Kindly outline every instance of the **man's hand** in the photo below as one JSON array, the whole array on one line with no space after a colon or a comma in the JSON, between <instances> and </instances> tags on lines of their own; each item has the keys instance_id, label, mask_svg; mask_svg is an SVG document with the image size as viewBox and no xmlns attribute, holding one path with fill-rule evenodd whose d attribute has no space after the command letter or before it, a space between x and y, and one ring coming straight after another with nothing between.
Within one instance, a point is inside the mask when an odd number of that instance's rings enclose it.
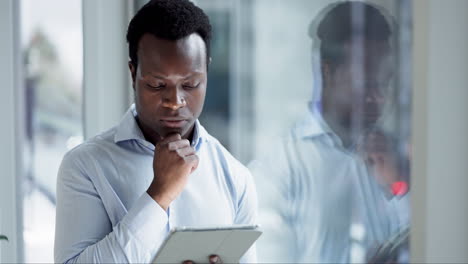
<instances>
[{"instance_id":1,"label":"man's hand","mask_svg":"<svg viewBox=\"0 0 468 264\"><path fill-rule=\"evenodd\" d=\"M383 186L390 186L395 182L401 180L398 163L398 154L395 149L394 143L391 139L389 135L380 130L376 130L368 133L364 139L363 145L358 147L368 167L373 173L372 173L376 178L377 182Z\"/></svg>"},{"instance_id":2,"label":"man's hand","mask_svg":"<svg viewBox=\"0 0 468 264\"><path fill-rule=\"evenodd\" d=\"M156 145L153 165L154 179L147 191L147 192L161 207L167 211L171 202L181 193L187 183L188 177L197 167L199 161L195 151L190 145L189 141L181 138L180 134L172 134L162 140Z\"/></svg>"},{"instance_id":3,"label":"man's hand","mask_svg":"<svg viewBox=\"0 0 468 264\"><path fill-rule=\"evenodd\" d=\"M211 255L208 260L210 264L221 264L223 263L220 257L216 255ZM181 264L197 264L192 261L188 260L186 260L188 261L185 261Z\"/></svg>"}]
</instances>

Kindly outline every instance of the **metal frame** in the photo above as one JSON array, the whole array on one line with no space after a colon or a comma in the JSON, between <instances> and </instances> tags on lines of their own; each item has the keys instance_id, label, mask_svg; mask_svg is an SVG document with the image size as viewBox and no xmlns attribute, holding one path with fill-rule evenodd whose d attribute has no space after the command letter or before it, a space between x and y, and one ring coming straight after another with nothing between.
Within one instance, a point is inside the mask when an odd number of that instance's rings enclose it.
<instances>
[{"instance_id":1,"label":"metal frame","mask_svg":"<svg viewBox=\"0 0 468 264\"><path fill-rule=\"evenodd\" d=\"M0 131L0 166L2 170L0 189L0 233L5 235L9 238L9 242L4 241L0 241L0 262L4 263L23 262L22 253L22 198L20 189L23 173L22 155L23 153L23 135L24 121L23 112L24 107L21 71L19 28L19 1L13 0L2 0L0 3L0 31L3 37L0 43L0 77L2 81L2 96L0 96L0 120L2 120L2 128Z\"/></svg>"}]
</instances>

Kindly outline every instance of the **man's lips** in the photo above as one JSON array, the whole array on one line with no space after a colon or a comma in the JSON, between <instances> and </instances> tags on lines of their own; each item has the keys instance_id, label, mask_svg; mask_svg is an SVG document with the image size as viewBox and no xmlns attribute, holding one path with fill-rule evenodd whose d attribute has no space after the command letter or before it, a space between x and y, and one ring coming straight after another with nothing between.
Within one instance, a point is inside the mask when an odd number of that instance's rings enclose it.
<instances>
[{"instance_id":1,"label":"man's lips","mask_svg":"<svg viewBox=\"0 0 468 264\"><path fill-rule=\"evenodd\" d=\"M181 128L187 124L188 123L188 119L184 118L175 117L173 118L163 118L159 121L163 124L163 126L171 128Z\"/></svg>"},{"instance_id":2,"label":"man's lips","mask_svg":"<svg viewBox=\"0 0 468 264\"><path fill-rule=\"evenodd\" d=\"M376 106L372 105L368 105L370 106L365 106L364 109L363 114L369 117L377 117L381 115L381 109Z\"/></svg>"}]
</instances>

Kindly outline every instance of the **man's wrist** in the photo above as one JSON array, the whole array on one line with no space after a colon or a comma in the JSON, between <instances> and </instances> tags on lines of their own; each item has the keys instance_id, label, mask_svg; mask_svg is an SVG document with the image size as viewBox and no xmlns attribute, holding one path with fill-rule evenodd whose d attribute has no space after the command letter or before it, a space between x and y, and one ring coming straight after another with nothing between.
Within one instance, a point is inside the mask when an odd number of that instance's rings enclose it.
<instances>
[{"instance_id":1,"label":"man's wrist","mask_svg":"<svg viewBox=\"0 0 468 264\"><path fill-rule=\"evenodd\" d=\"M152 190L150 187L147 191L148 195L156 202L158 203L160 207L167 211L171 202L170 200L165 198Z\"/></svg>"}]
</instances>

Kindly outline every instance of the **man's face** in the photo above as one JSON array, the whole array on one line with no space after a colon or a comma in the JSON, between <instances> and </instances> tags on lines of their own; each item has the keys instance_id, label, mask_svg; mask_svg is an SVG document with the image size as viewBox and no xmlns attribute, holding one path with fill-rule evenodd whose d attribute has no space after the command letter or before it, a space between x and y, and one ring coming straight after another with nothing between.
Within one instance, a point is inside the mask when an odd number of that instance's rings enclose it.
<instances>
[{"instance_id":1,"label":"man's face","mask_svg":"<svg viewBox=\"0 0 468 264\"><path fill-rule=\"evenodd\" d=\"M336 66L330 73L326 88L324 90L325 99L333 111L337 111L338 120L344 128L359 127L368 128L374 125L382 114L382 110L389 95L389 88L393 73L390 52L390 48L387 42L364 41L359 43L354 48L352 44L347 45L345 49L347 59L341 64Z\"/></svg>"},{"instance_id":2,"label":"man's face","mask_svg":"<svg viewBox=\"0 0 468 264\"><path fill-rule=\"evenodd\" d=\"M184 138L188 138L192 132L195 121L201 114L205 98L207 79L206 49L203 39L195 33L176 41L161 39L149 34L142 35L138 48L138 66L136 70L129 62L135 94L135 103L140 127L147 139L154 143L172 133L178 133Z\"/></svg>"}]
</instances>

